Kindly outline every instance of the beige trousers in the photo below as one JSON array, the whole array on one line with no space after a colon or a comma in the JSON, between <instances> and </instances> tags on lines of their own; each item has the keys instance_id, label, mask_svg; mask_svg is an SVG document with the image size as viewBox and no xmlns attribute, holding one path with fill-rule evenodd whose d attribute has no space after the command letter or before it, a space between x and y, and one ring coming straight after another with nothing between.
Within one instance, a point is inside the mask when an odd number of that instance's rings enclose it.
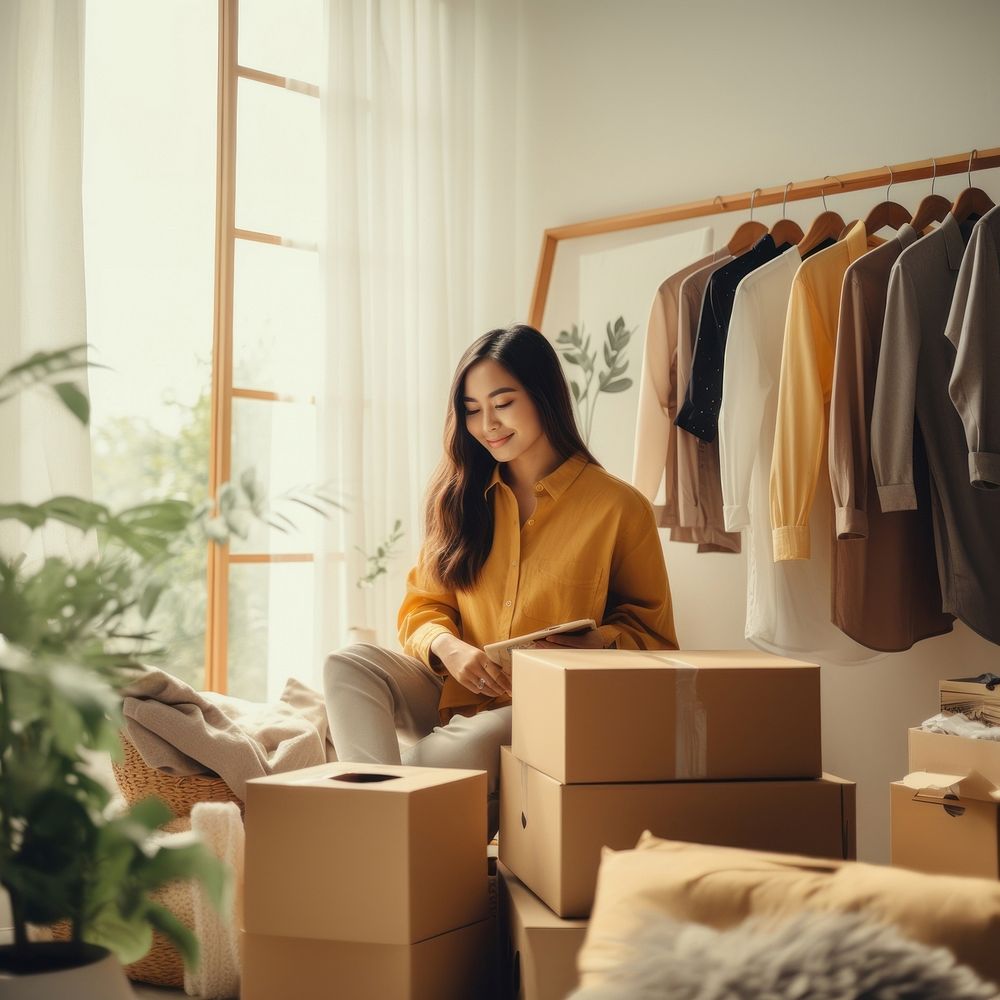
<instances>
[{"instance_id":1,"label":"beige trousers","mask_svg":"<svg viewBox=\"0 0 1000 1000\"><path fill-rule=\"evenodd\" d=\"M499 749L511 740L512 706L484 711L472 717L454 716L444 727L439 724L438 703L444 680L418 659L365 643L357 643L330 654L325 661L324 689L331 736L339 760L362 763L401 764L416 766L477 769L487 771L487 840L491 840L499 828Z\"/></svg>"}]
</instances>

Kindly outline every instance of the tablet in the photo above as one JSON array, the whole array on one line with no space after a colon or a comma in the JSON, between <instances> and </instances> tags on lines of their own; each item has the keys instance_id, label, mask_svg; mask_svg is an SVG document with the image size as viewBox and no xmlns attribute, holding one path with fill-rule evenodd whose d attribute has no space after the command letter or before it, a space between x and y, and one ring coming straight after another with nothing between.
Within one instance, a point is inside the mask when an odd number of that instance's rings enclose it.
<instances>
[{"instance_id":1,"label":"tablet","mask_svg":"<svg viewBox=\"0 0 1000 1000\"><path fill-rule=\"evenodd\" d=\"M515 649L533 648L536 641L555 634L583 632L596 628L596 622L592 619L582 619L553 626L530 633L485 645L483 650L491 660L507 670L511 670L511 652Z\"/></svg>"}]
</instances>

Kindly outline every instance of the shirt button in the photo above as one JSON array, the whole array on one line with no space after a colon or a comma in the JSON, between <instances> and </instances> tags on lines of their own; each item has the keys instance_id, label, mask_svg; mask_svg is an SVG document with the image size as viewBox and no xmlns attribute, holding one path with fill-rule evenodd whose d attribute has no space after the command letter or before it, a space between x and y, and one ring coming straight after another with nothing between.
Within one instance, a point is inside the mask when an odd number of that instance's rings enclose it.
<instances>
[{"instance_id":1,"label":"shirt button","mask_svg":"<svg viewBox=\"0 0 1000 1000\"><path fill-rule=\"evenodd\" d=\"M504 603L506 607L510 607L512 604L513 603L509 600L508 600L504 602Z\"/></svg>"},{"instance_id":2,"label":"shirt button","mask_svg":"<svg viewBox=\"0 0 1000 1000\"><path fill-rule=\"evenodd\" d=\"M531 518L525 523L530 526L534 525L535 522L533 518Z\"/></svg>"},{"instance_id":3,"label":"shirt button","mask_svg":"<svg viewBox=\"0 0 1000 1000\"><path fill-rule=\"evenodd\" d=\"M543 488L542 484L538 483L537 485L536 483L534 488L536 492L540 492L544 489Z\"/></svg>"}]
</instances>

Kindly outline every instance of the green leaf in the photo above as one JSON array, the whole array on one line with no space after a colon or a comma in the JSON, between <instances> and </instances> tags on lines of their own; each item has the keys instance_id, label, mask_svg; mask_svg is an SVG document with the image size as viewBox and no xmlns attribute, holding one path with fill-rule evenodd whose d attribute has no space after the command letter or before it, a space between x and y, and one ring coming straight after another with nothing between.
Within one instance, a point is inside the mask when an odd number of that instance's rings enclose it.
<instances>
[{"instance_id":1,"label":"green leaf","mask_svg":"<svg viewBox=\"0 0 1000 1000\"><path fill-rule=\"evenodd\" d=\"M0 520L16 520L23 524L33 531L45 524L46 518L45 514L38 508L27 504L18 503L0 504Z\"/></svg>"},{"instance_id":2,"label":"green leaf","mask_svg":"<svg viewBox=\"0 0 1000 1000\"><path fill-rule=\"evenodd\" d=\"M560 332L557 336L557 342L562 344L571 342L571 338L569 332L564 330Z\"/></svg>"},{"instance_id":3,"label":"green leaf","mask_svg":"<svg viewBox=\"0 0 1000 1000\"><path fill-rule=\"evenodd\" d=\"M125 964L137 961L148 953L153 943L152 928L147 918L148 910L137 910L133 913L125 914L113 906L106 906L96 913L85 930L85 938L88 942L105 947L114 952L119 961Z\"/></svg>"},{"instance_id":4,"label":"green leaf","mask_svg":"<svg viewBox=\"0 0 1000 1000\"><path fill-rule=\"evenodd\" d=\"M254 467L249 467L241 473L239 481L241 487L248 497L253 499L260 495L260 489L256 477L256 473Z\"/></svg>"},{"instance_id":5,"label":"green leaf","mask_svg":"<svg viewBox=\"0 0 1000 1000\"><path fill-rule=\"evenodd\" d=\"M189 969L196 967L200 959L200 950L198 941L193 932L165 907L155 903L150 903L147 910L146 915L153 927L161 932L178 949L185 964Z\"/></svg>"},{"instance_id":6,"label":"green leaf","mask_svg":"<svg viewBox=\"0 0 1000 1000\"><path fill-rule=\"evenodd\" d=\"M175 817L172 811L161 799L151 796L139 801L132 806L126 815L129 822L137 825L151 832Z\"/></svg>"},{"instance_id":7,"label":"green leaf","mask_svg":"<svg viewBox=\"0 0 1000 1000\"><path fill-rule=\"evenodd\" d=\"M605 363L609 368L614 365L613 355L607 343L603 344L603 351Z\"/></svg>"},{"instance_id":8,"label":"green leaf","mask_svg":"<svg viewBox=\"0 0 1000 1000\"><path fill-rule=\"evenodd\" d=\"M625 391L631 387L634 382L630 379L626 378L603 385L601 391L613 393L621 392Z\"/></svg>"},{"instance_id":9,"label":"green leaf","mask_svg":"<svg viewBox=\"0 0 1000 1000\"><path fill-rule=\"evenodd\" d=\"M225 520L231 533L244 540L248 538L254 519L250 511L245 508L240 507L236 507L227 511L225 515Z\"/></svg>"},{"instance_id":10,"label":"green leaf","mask_svg":"<svg viewBox=\"0 0 1000 1000\"><path fill-rule=\"evenodd\" d=\"M138 609L140 615L145 620L150 618L157 604L165 586L165 582L158 580L150 580L143 589L139 602Z\"/></svg>"},{"instance_id":11,"label":"green leaf","mask_svg":"<svg viewBox=\"0 0 1000 1000\"><path fill-rule=\"evenodd\" d=\"M88 345L84 343L49 352L36 352L23 361L13 366L0 375L0 403L33 386L47 383L53 377L73 371L79 371L90 367L101 368L107 367L88 361L87 356Z\"/></svg>"},{"instance_id":12,"label":"green leaf","mask_svg":"<svg viewBox=\"0 0 1000 1000\"><path fill-rule=\"evenodd\" d=\"M213 517L205 520L202 527L204 534L208 540L220 544L225 544L229 538L229 529L225 520L220 517Z\"/></svg>"},{"instance_id":13,"label":"green leaf","mask_svg":"<svg viewBox=\"0 0 1000 1000\"><path fill-rule=\"evenodd\" d=\"M65 382L52 385L53 390L68 410L84 425L89 424L90 408L90 402L85 393L74 383Z\"/></svg>"},{"instance_id":14,"label":"green leaf","mask_svg":"<svg viewBox=\"0 0 1000 1000\"><path fill-rule=\"evenodd\" d=\"M580 388L575 380L570 380L571 387L574 399L579 403L580 397Z\"/></svg>"}]
</instances>

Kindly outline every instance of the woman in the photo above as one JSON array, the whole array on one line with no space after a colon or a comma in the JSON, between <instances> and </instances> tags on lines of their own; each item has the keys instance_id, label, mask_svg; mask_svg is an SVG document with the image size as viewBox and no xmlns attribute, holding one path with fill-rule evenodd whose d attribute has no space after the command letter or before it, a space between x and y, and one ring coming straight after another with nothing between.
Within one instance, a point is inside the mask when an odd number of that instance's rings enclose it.
<instances>
[{"instance_id":1,"label":"woman","mask_svg":"<svg viewBox=\"0 0 1000 1000\"><path fill-rule=\"evenodd\" d=\"M677 648L668 580L652 508L638 491L603 470L587 449L577 431L566 382L555 350L538 330L522 325L486 333L465 352L454 375L445 433L445 454L431 482L426 506L424 542L417 565L410 573L398 620L404 655L362 643L329 655L325 669L325 692L333 742L341 760L487 770L489 839L498 829L499 748L511 739L511 676L483 654L485 644L565 622L592 617L600 626L582 635L555 635L542 645L557 647ZM396 730L416 739L401 755Z\"/></svg>"}]
</instances>

